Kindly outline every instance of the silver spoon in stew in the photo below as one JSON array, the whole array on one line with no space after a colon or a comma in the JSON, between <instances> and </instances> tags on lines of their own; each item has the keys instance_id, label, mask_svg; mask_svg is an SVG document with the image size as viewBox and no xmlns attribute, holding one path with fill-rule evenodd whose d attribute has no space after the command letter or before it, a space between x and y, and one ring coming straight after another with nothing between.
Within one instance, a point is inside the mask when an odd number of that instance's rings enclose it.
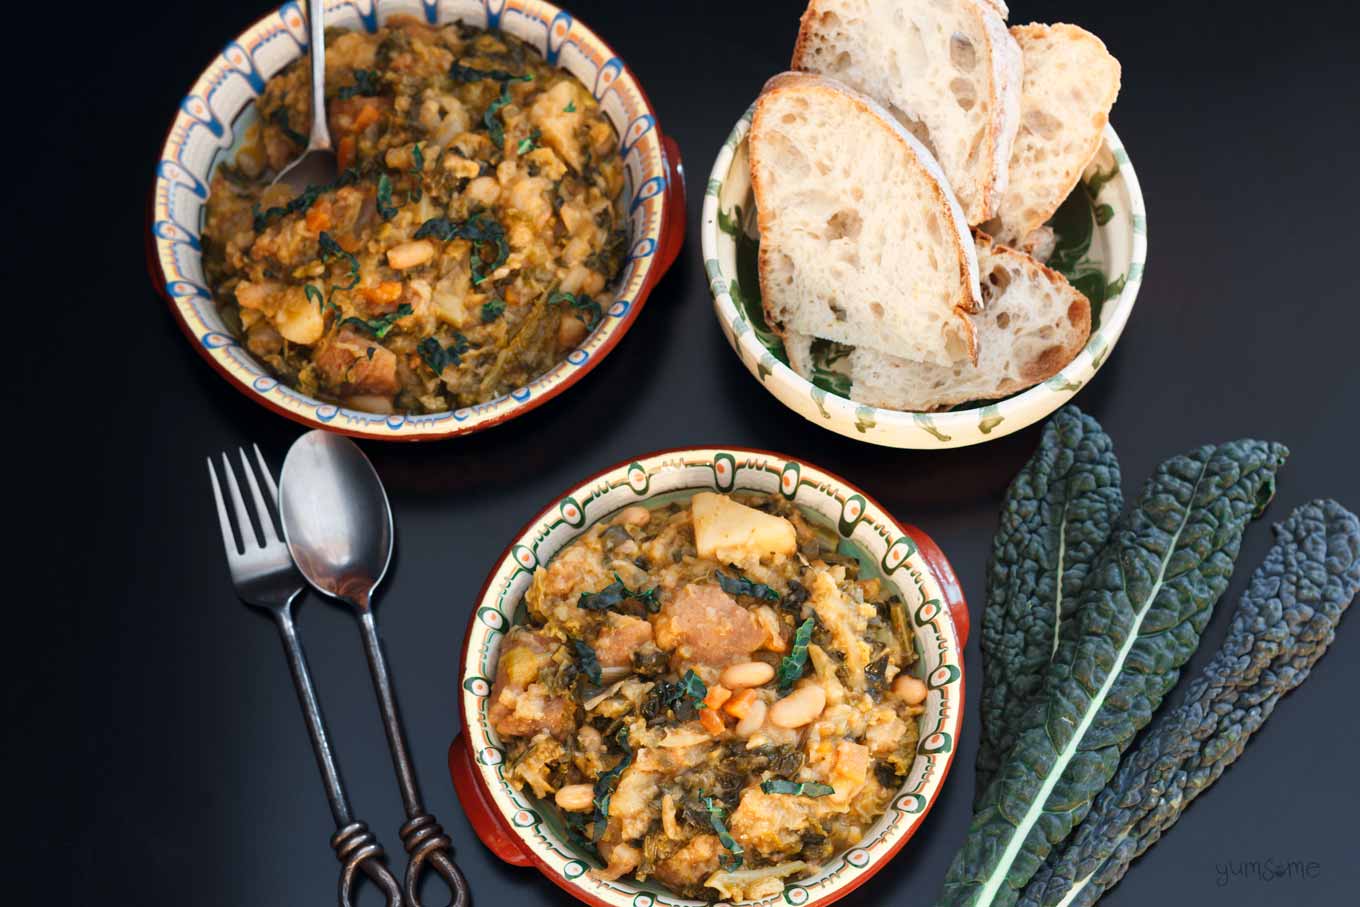
<instances>
[{"instance_id":1,"label":"silver spoon in stew","mask_svg":"<svg viewBox=\"0 0 1360 907\"><path fill-rule=\"evenodd\" d=\"M469 899L466 883L450 856L451 842L433 816L424 809L372 605L373 594L388 569L393 549L393 520L383 485L368 459L353 441L316 429L300 437L290 448L281 474L279 510L289 550L302 575L317 591L350 605L358 618L364 647L381 712L407 819L399 833L409 856L404 885L407 905L421 907L418 891L425 866L431 866L447 884L453 896L451 907L466 907Z\"/></svg>"},{"instance_id":2,"label":"silver spoon in stew","mask_svg":"<svg viewBox=\"0 0 1360 907\"><path fill-rule=\"evenodd\" d=\"M308 0L309 45L311 76L311 105L312 119L307 147L303 154L286 167L275 177L273 184L283 183L291 189L296 197L310 186L320 186L334 183L338 174L338 162L327 123L324 92L325 74L324 8L325 0Z\"/></svg>"}]
</instances>

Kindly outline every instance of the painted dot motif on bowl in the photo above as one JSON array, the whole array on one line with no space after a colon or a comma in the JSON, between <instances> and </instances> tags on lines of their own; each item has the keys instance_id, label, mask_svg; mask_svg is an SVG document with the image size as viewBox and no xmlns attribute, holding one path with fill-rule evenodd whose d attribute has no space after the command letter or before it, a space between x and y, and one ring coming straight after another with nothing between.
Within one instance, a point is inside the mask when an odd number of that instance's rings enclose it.
<instances>
[{"instance_id":1,"label":"painted dot motif on bowl","mask_svg":"<svg viewBox=\"0 0 1360 907\"><path fill-rule=\"evenodd\" d=\"M479 609L477 613L480 621L490 628L497 631L503 631L506 626L506 620L503 614L498 610L488 607L484 607Z\"/></svg>"},{"instance_id":2,"label":"painted dot motif on bowl","mask_svg":"<svg viewBox=\"0 0 1360 907\"><path fill-rule=\"evenodd\" d=\"M928 686L933 689L938 689L957 680L961 675L957 666L945 664L940 667L931 673L928 679Z\"/></svg>"},{"instance_id":3,"label":"painted dot motif on bowl","mask_svg":"<svg viewBox=\"0 0 1360 907\"><path fill-rule=\"evenodd\" d=\"M537 558L533 551L523 545L516 545L513 551L513 555L516 562L520 567L526 570L531 571L537 568L538 564Z\"/></svg>"},{"instance_id":4,"label":"painted dot motif on bowl","mask_svg":"<svg viewBox=\"0 0 1360 907\"><path fill-rule=\"evenodd\" d=\"M463 688L475 696L482 697L490 696L491 686L486 678L478 677L469 677L463 684Z\"/></svg>"}]
</instances>

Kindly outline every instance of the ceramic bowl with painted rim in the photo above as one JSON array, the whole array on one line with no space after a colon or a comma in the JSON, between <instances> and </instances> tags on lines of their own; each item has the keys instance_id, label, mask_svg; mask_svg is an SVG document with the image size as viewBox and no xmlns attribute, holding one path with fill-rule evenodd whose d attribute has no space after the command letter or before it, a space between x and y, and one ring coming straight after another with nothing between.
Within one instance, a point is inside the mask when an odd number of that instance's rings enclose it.
<instances>
[{"instance_id":1,"label":"ceramic bowl with painted rim","mask_svg":"<svg viewBox=\"0 0 1360 907\"><path fill-rule=\"evenodd\" d=\"M1112 127L1106 126L1102 148L1052 222L1059 244L1049 263L1092 301L1092 333L1084 349L1056 375L1034 387L1001 400L967 404L942 412L912 414L860 404L802 378L789 367L782 343L765 325L755 259L758 237L747 140L754 107L741 118L720 151L707 184L701 224L702 249L715 312L723 334L751 374L781 402L810 421L846 436L890 447L924 449L961 447L996 439L1031 425L1055 411L1089 383L1108 357L1124 329L1143 278L1147 247L1147 217L1139 184L1126 151Z\"/></svg>"},{"instance_id":2,"label":"ceramic bowl with painted rim","mask_svg":"<svg viewBox=\"0 0 1360 907\"><path fill-rule=\"evenodd\" d=\"M963 648L970 628L967 608L955 573L939 548L919 528L899 523L878 504L842 478L783 454L734 448L697 448L662 452L621 463L585 481L551 503L522 530L493 567L471 615L461 658L460 714L463 728L449 749L449 765L457 795L478 836L498 857L516 866L533 867L576 898L595 907L665 907L703 903L680 898L655 882L599 881L589 870L601 862L570 841L555 805L513 788L503 776L505 748L488 721L489 698L505 633L524 618L523 597L536 570L593 525L634 504L658 506L704 491L743 491L782 496L796 504L809 519L837 533L841 551L858 559L865 577L880 577L907 603L919 657L917 668L929 691L919 723L920 739L914 764L889 807L855 847L832 857L812 877L788 882L782 892L751 903L822 907L846 895L884 866L918 829L942 788L958 746L964 702Z\"/></svg>"},{"instance_id":3,"label":"ceramic bowl with painted rim","mask_svg":"<svg viewBox=\"0 0 1360 907\"><path fill-rule=\"evenodd\" d=\"M175 115L157 164L149 214L148 261L152 279L191 343L229 383L267 408L307 426L381 440L422 441L462 435L496 425L539 406L573 385L609 353L633 324L652 289L674 261L683 243L686 223L683 172L677 145L662 132L650 102L629 68L592 30L563 9L539 0L327 0L327 26L372 32L393 15L413 16L435 25L459 21L478 28L499 29L524 41L590 88L618 133L625 174L623 201L631 233L631 248L622 272L611 288L615 300L591 334L559 364L508 395L474 406L437 414L382 415L353 410L304 395L277 380L235 338L220 317L202 269L201 229L211 175L220 163L231 160L248 126L257 120L254 102L267 80L308 50L305 14L298 2L287 2L230 41L194 83Z\"/></svg>"}]
</instances>

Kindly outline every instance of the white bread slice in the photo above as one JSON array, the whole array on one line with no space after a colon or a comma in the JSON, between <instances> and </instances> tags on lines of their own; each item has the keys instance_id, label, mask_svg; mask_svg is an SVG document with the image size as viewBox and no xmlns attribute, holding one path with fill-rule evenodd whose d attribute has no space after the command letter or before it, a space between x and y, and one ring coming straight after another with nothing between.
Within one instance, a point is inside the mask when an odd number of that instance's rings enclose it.
<instances>
[{"instance_id":1,"label":"white bread slice","mask_svg":"<svg viewBox=\"0 0 1360 907\"><path fill-rule=\"evenodd\" d=\"M1070 194L1086 167L1098 151L1110 111L1120 89L1121 67L1099 38L1072 24L1043 25L1033 24L1010 29L1023 52L1024 71L1019 132L1011 155L1009 182L998 213L998 223L989 225L1000 242L1020 246L1027 245L1029 235L1044 224Z\"/></svg>"},{"instance_id":2,"label":"white bread slice","mask_svg":"<svg viewBox=\"0 0 1360 907\"><path fill-rule=\"evenodd\" d=\"M787 73L770 79L757 103L749 136L752 176L760 231L759 274L767 320L778 331L792 331L944 365L977 358L974 330L967 313L981 306L975 248L960 210L936 164L924 147L878 104L836 82L809 74Z\"/></svg>"},{"instance_id":3,"label":"white bread slice","mask_svg":"<svg viewBox=\"0 0 1360 907\"><path fill-rule=\"evenodd\" d=\"M882 102L906 121L914 133L926 140L958 198L969 224L978 224L994 216L1005 191L1012 148L1020 117L1021 53L990 0L811 0L802 18L791 68L815 72L840 80Z\"/></svg>"},{"instance_id":4,"label":"white bread slice","mask_svg":"<svg viewBox=\"0 0 1360 907\"><path fill-rule=\"evenodd\" d=\"M943 367L858 348L848 356L852 400L884 408L913 412L928 412L971 401L1000 398L1032 386L1055 375L1081 351L1090 335L1091 321L1090 302L1060 275L1017 251L995 243L983 233L976 236L986 304L983 312L975 317L981 351L976 367L966 363ZM809 380L813 369L810 337L799 335L786 338L786 347L793 369Z\"/></svg>"},{"instance_id":5,"label":"white bread slice","mask_svg":"<svg viewBox=\"0 0 1360 907\"><path fill-rule=\"evenodd\" d=\"M1006 4L1001 0L981 0L993 9L1002 20L1007 20L1009 16L1009 10Z\"/></svg>"}]
</instances>

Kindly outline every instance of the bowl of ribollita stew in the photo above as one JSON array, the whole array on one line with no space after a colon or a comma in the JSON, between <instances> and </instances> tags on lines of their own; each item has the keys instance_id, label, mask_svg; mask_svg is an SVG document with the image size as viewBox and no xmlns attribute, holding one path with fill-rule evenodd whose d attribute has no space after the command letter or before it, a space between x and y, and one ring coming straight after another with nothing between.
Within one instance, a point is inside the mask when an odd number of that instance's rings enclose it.
<instances>
[{"instance_id":1,"label":"bowl of ribollita stew","mask_svg":"<svg viewBox=\"0 0 1360 907\"><path fill-rule=\"evenodd\" d=\"M661 133L650 103L626 66L602 40L568 13L538 0L432 3L381 1L327 4L326 109L340 169L335 181L298 191L273 183L274 175L303 152L310 115L306 20L298 3L287 3L227 44L184 99L163 147L152 201L149 255L153 279L198 351L239 390L271 409L310 426L386 440L427 440L477 431L536 407L574 384L619 342L684 241L684 192L677 147Z\"/></svg>"},{"instance_id":2,"label":"bowl of ribollita stew","mask_svg":"<svg viewBox=\"0 0 1360 907\"><path fill-rule=\"evenodd\" d=\"M968 612L952 569L936 545L919 529L902 525L854 486L805 462L773 453L728 448L667 451L618 465L584 482L550 505L525 528L493 569L470 622L462 657L461 732L450 748L450 768L459 798L481 840L507 863L535 867L578 899L597 906L722 902L829 904L864 882L908 841L936 799L957 747L964 697L962 649L968 633Z\"/></svg>"}]
</instances>

